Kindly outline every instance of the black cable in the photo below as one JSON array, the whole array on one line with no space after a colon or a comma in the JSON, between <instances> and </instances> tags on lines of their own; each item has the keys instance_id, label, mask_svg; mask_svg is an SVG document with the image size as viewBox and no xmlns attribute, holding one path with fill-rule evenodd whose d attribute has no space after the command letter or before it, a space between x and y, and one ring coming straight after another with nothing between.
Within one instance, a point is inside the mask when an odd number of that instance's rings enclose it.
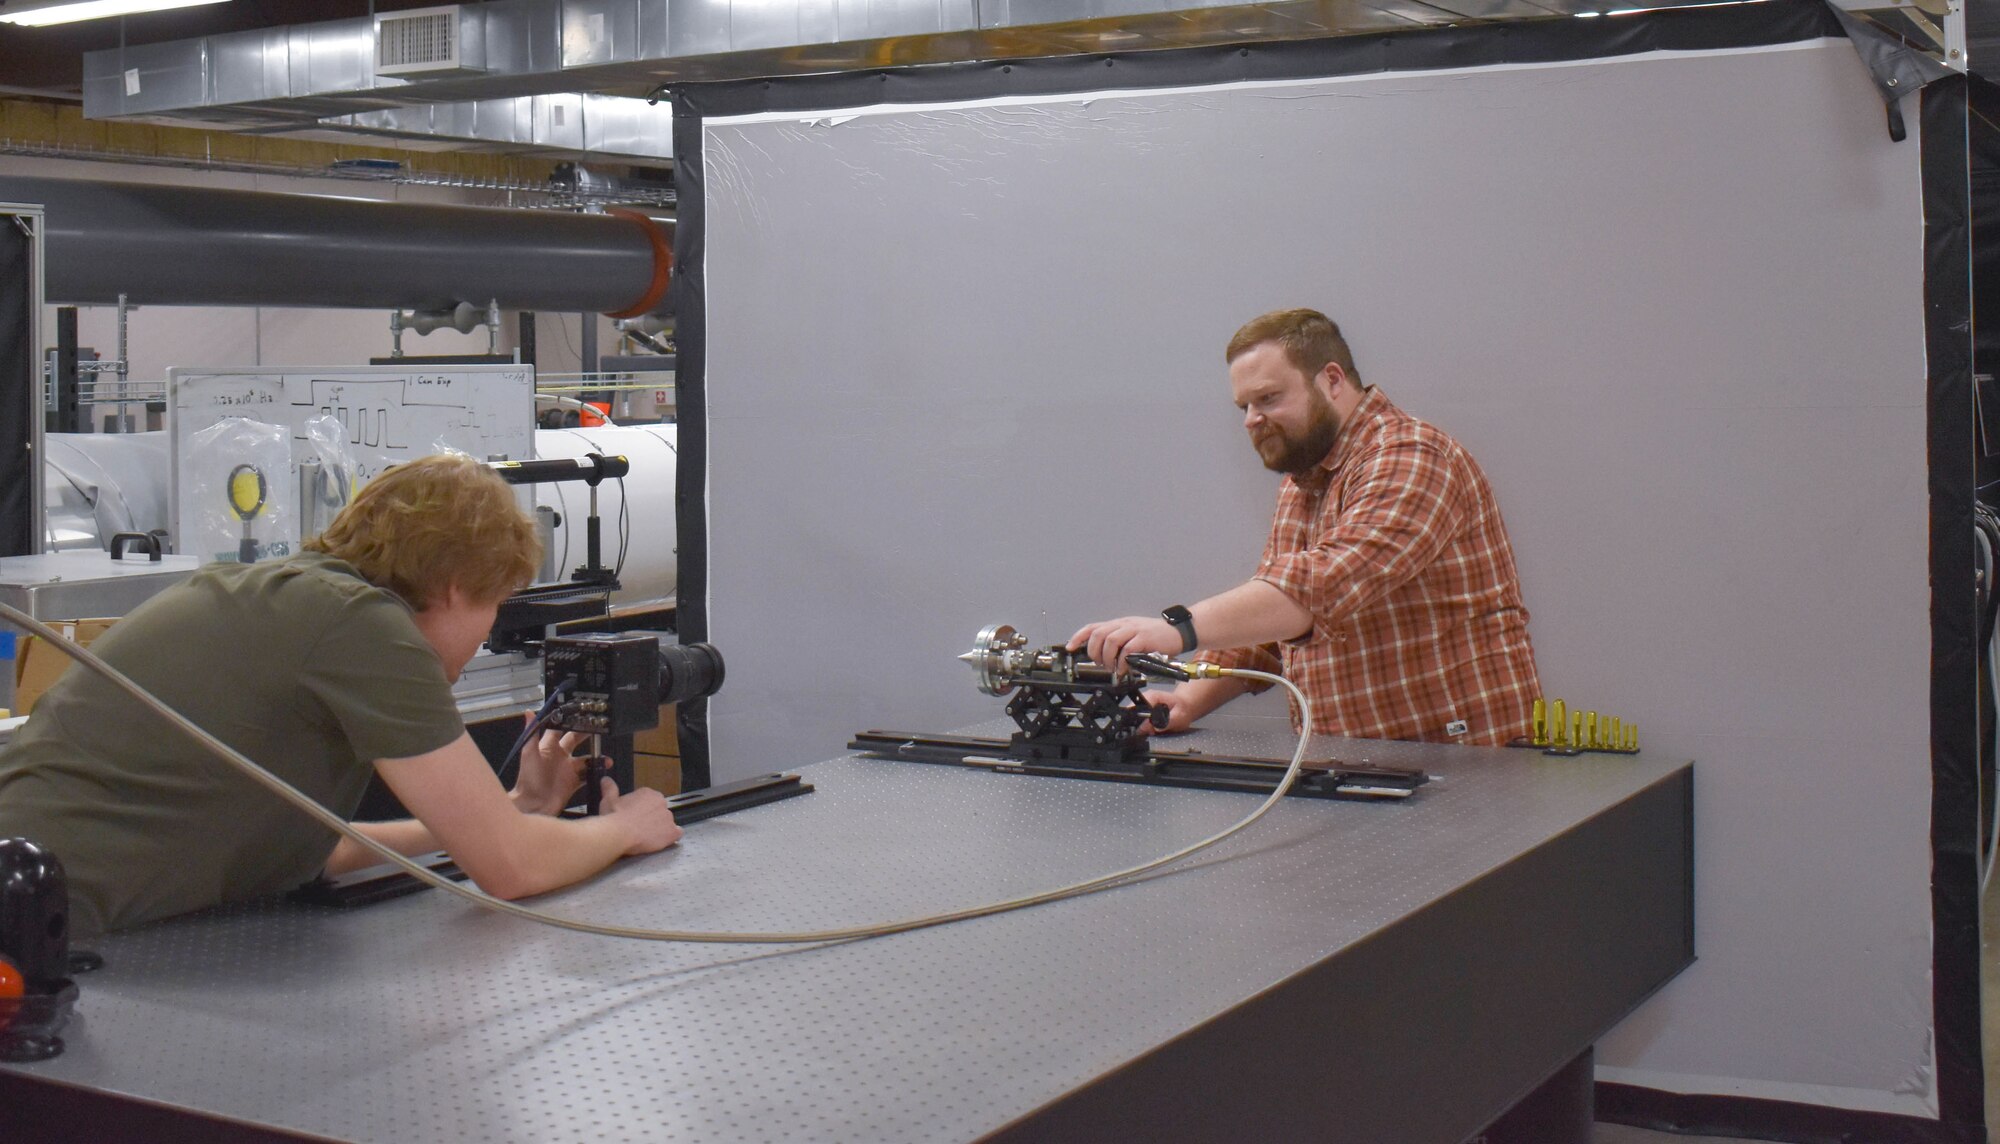
<instances>
[{"instance_id":1,"label":"black cable","mask_svg":"<svg viewBox=\"0 0 2000 1144\"><path fill-rule=\"evenodd\" d=\"M621 499L619 519L620 545L612 577L616 579L622 572L629 546L629 498L626 493L625 478L621 476L617 478Z\"/></svg>"},{"instance_id":2,"label":"black cable","mask_svg":"<svg viewBox=\"0 0 2000 1144\"><path fill-rule=\"evenodd\" d=\"M626 335L657 354L664 356L671 356L672 352L661 342L652 336L636 329L629 328L623 331Z\"/></svg>"},{"instance_id":3,"label":"black cable","mask_svg":"<svg viewBox=\"0 0 2000 1144\"><path fill-rule=\"evenodd\" d=\"M561 580L569 576L570 537L572 526L562 485L559 483L554 486L561 512L563 542L562 555L555 570L557 580Z\"/></svg>"},{"instance_id":4,"label":"black cable","mask_svg":"<svg viewBox=\"0 0 2000 1144\"><path fill-rule=\"evenodd\" d=\"M1139 673L1150 677L1171 681L1187 681L1193 678L1186 669L1162 656L1149 653L1141 653L1126 657L1127 666Z\"/></svg>"},{"instance_id":5,"label":"black cable","mask_svg":"<svg viewBox=\"0 0 2000 1144\"><path fill-rule=\"evenodd\" d=\"M557 711L571 689L571 683L565 680L545 700L542 706L512 747L497 772L502 787L510 789L513 773L517 772L520 755L532 738L541 731Z\"/></svg>"},{"instance_id":6,"label":"black cable","mask_svg":"<svg viewBox=\"0 0 2000 1144\"><path fill-rule=\"evenodd\" d=\"M1981 883L1982 891L1991 877L2000 848L2000 790L1996 790L1996 779L2000 779L1995 763L2000 761L2000 697L1996 697L1996 670L1994 640L1996 618L2000 618L2000 569L2000 515L1984 503L1975 503L1975 596L1979 637L1979 655L1976 674L1980 688L1975 713L1979 729L1977 767Z\"/></svg>"}]
</instances>

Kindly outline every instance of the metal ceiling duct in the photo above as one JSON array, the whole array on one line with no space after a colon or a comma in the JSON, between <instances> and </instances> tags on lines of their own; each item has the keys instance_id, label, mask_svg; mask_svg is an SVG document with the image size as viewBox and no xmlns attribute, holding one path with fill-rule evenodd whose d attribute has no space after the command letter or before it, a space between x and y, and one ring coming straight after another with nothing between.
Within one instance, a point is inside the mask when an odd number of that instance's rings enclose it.
<instances>
[{"instance_id":1,"label":"metal ceiling duct","mask_svg":"<svg viewBox=\"0 0 2000 1144\"><path fill-rule=\"evenodd\" d=\"M576 155L665 160L670 132L664 114L634 101L665 83L747 78L933 63L1115 52L1392 32L1424 27L1600 15L1629 7L1604 0L1280 0L1221 4L1190 0L575 0L492 0L481 3L124 47L84 54L85 116L258 132L295 132L436 137ZM1914 44L1936 40L1947 67L1964 68L1965 5L1947 0L1829 0L1841 8L1913 19ZM410 67L378 60L378 44L397 44L394 27L378 34L379 24L414 18L450 26L453 52L447 65ZM620 97L592 105L535 99L564 93ZM1645 0L1645 8L1711 5L1719 0ZM380 113L441 104L434 116Z\"/></svg>"},{"instance_id":2,"label":"metal ceiling duct","mask_svg":"<svg viewBox=\"0 0 2000 1144\"><path fill-rule=\"evenodd\" d=\"M493 299L504 309L608 313L624 317L663 309L672 226L629 212L586 214L430 205L218 189L0 176L0 202L42 204L46 210L47 299L60 304L114 304L122 293L132 304L447 309L466 301L483 308Z\"/></svg>"},{"instance_id":3,"label":"metal ceiling duct","mask_svg":"<svg viewBox=\"0 0 2000 1144\"><path fill-rule=\"evenodd\" d=\"M375 25L365 18L228 34L85 53L83 82L85 116L258 131L305 130L337 117L426 104L459 104L575 92L640 97L665 81L721 79L923 63L1141 49L1376 32L1473 21L1544 18L1602 4L1600 0L1307 0L1221 5L1176 0L831 0L492 0L451 10L470 64L432 75L379 74ZM580 138L565 141L587 152L599 144ZM1713 0L1653 0L1654 4L1707 3Z\"/></svg>"},{"instance_id":4,"label":"metal ceiling duct","mask_svg":"<svg viewBox=\"0 0 2000 1144\"><path fill-rule=\"evenodd\" d=\"M474 144L487 153L528 152L602 160L631 160L656 166L671 160L671 110L643 99L588 94L562 93L453 103L425 103L320 119L320 127L346 133L393 139L448 140Z\"/></svg>"}]
</instances>

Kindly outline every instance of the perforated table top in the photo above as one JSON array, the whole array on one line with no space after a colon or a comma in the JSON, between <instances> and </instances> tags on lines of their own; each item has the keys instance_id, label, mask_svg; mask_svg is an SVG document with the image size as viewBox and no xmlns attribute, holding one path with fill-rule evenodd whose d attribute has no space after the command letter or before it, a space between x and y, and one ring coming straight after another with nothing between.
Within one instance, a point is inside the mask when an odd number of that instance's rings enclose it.
<instances>
[{"instance_id":1,"label":"perforated table top","mask_svg":"<svg viewBox=\"0 0 2000 1144\"><path fill-rule=\"evenodd\" d=\"M1404 803L1286 800L1247 833L1139 883L1019 912L866 941L811 947L657 944L583 936L494 915L435 891L349 912L269 902L168 921L99 942L109 966L87 978L65 1056L18 1072L286 1130L356 1141L946 1141L991 1134L1677 773L1687 764L1642 756L1553 759L1535 752L1324 739L1314 755L1423 768L1436 780ZM694 825L681 845L536 903L569 916L672 929L799 930L892 920L1020 895L1120 868L1175 849L1226 826L1256 805L1252 796L986 773L953 767L846 757L803 768L817 793ZM1292 740L1280 722L1256 730L1201 733L1175 743L1217 753L1288 755Z\"/></svg>"}]
</instances>

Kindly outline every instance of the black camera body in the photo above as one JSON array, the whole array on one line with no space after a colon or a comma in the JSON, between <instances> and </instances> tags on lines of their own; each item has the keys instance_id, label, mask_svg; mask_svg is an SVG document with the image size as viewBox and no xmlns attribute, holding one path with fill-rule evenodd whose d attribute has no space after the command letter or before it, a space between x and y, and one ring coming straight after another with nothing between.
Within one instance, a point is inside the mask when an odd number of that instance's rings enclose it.
<instances>
[{"instance_id":1,"label":"black camera body","mask_svg":"<svg viewBox=\"0 0 2000 1144\"><path fill-rule=\"evenodd\" d=\"M544 691L552 696L563 690L564 698L545 724L551 728L609 737L630 734L658 725L660 706L703 698L720 688L725 673L720 653L709 644L663 644L656 635L640 633L590 633L549 638L543 645Z\"/></svg>"},{"instance_id":2,"label":"black camera body","mask_svg":"<svg viewBox=\"0 0 2000 1144\"><path fill-rule=\"evenodd\" d=\"M658 725L660 694L660 645L655 637L620 633L591 633L548 638L542 650L545 693L552 695L567 686L567 698L548 719L548 728L608 736L626 735Z\"/></svg>"}]
</instances>

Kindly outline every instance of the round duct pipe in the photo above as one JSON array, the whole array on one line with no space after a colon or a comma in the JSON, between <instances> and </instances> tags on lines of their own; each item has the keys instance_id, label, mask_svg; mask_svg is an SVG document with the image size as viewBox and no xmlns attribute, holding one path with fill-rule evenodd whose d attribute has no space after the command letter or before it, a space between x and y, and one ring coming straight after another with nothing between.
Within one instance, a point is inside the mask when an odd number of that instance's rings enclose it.
<instances>
[{"instance_id":1,"label":"round duct pipe","mask_svg":"<svg viewBox=\"0 0 2000 1144\"><path fill-rule=\"evenodd\" d=\"M131 304L409 309L447 312L463 301L482 308L495 299L502 309L607 313L622 318L664 309L672 226L627 210L590 214L384 202L305 195L29 177L0 177L0 202L41 204L45 210L46 298L53 304L111 304L123 293Z\"/></svg>"}]
</instances>

